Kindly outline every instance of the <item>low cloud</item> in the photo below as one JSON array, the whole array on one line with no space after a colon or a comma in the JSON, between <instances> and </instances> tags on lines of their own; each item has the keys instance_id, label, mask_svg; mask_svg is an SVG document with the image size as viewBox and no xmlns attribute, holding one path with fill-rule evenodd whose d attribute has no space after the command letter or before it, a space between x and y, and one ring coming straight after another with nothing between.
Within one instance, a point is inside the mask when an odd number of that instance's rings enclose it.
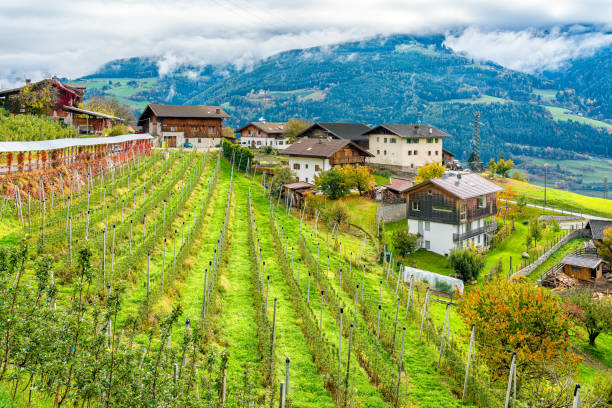
<instances>
[{"instance_id":1,"label":"low cloud","mask_svg":"<svg viewBox=\"0 0 612 408\"><path fill-rule=\"evenodd\" d=\"M574 58L591 55L598 49L612 44L612 34L586 31L582 26L575 26L563 31L559 28L555 28L546 32L530 29L515 31L486 31L476 27L468 28L458 35L449 34L446 39L445 44L454 50L465 54L478 60L489 60L518 71L529 72L558 69L567 61Z\"/></svg>"}]
</instances>

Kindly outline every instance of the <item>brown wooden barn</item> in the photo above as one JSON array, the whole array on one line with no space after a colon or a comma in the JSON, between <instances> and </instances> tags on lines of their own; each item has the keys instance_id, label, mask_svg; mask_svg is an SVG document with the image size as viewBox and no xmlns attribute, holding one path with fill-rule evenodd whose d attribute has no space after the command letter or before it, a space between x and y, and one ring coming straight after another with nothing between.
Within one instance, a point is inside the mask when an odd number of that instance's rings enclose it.
<instances>
[{"instance_id":1,"label":"brown wooden barn","mask_svg":"<svg viewBox=\"0 0 612 408\"><path fill-rule=\"evenodd\" d=\"M585 281L592 281L601 280L603 277L603 260L595 256L571 254L565 257L561 262L563 265L563 272L567 275Z\"/></svg>"},{"instance_id":2,"label":"brown wooden barn","mask_svg":"<svg viewBox=\"0 0 612 408\"><path fill-rule=\"evenodd\" d=\"M217 146L221 143L223 136L223 120L230 116L217 106L149 104L144 110L138 121L138 125L151 135L160 137L167 147L179 147L187 142L198 148L209 149Z\"/></svg>"}]
</instances>

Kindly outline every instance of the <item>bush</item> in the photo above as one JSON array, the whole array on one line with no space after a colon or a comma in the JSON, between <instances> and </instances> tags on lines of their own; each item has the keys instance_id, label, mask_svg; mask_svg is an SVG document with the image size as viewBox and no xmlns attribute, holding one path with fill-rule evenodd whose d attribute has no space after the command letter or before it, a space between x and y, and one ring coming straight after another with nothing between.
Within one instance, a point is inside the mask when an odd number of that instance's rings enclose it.
<instances>
[{"instance_id":1,"label":"bush","mask_svg":"<svg viewBox=\"0 0 612 408\"><path fill-rule=\"evenodd\" d=\"M272 154L274 152L274 148L271 146L267 145L265 146L264 146L260 149L262 153L267 154Z\"/></svg>"},{"instance_id":2,"label":"bush","mask_svg":"<svg viewBox=\"0 0 612 408\"><path fill-rule=\"evenodd\" d=\"M329 170L321 173L315 178L315 182L318 189L322 191L324 194L328 195L331 200L337 200L347 195L350 191L350 186L347 182L344 172L340 169L334 167Z\"/></svg>"},{"instance_id":3,"label":"bush","mask_svg":"<svg viewBox=\"0 0 612 408\"><path fill-rule=\"evenodd\" d=\"M324 221L328 226L333 228L333 226L337 224L340 227L345 224L349 222L350 215L346 207L337 203L332 204L322 211L322 217Z\"/></svg>"},{"instance_id":4,"label":"bush","mask_svg":"<svg viewBox=\"0 0 612 408\"><path fill-rule=\"evenodd\" d=\"M529 180L528 176L523 172L518 170L514 170L511 174L511 178L518 181L524 182L528 182Z\"/></svg>"},{"instance_id":5,"label":"bush","mask_svg":"<svg viewBox=\"0 0 612 408\"><path fill-rule=\"evenodd\" d=\"M416 251L418 247L417 239L417 235L409 233L407 230L396 230L392 236L392 242L394 247L398 254L402 256L406 256Z\"/></svg>"},{"instance_id":6,"label":"bush","mask_svg":"<svg viewBox=\"0 0 612 408\"><path fill-rule=\"evenodd\" d=\"M463 249L456 249L450 252L449 260L451 265L458 277L465 282L469 282L477 279L485 265L485 262L479 253L468 248Z\"/></svg>"}]
</instances>

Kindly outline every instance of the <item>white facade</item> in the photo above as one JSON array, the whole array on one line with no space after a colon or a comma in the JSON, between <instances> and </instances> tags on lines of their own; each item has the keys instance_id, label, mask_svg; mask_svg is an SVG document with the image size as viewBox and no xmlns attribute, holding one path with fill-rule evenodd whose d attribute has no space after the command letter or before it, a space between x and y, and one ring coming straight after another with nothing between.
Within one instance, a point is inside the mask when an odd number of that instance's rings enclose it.
<instances>
[{"instance_id":1,"label":"white facade","mask_svg":"<svg viewBox=\"0 0 612 408\"><path fill-rule=\"evenodd\" d=\"M162 140L164 143L163 147L168 145L167 139L171 137L176 138L176 147L180 149L186 141L192 144L194 148L196 148L201 151L205 150L209 150L218 147L222 142L222 138L217 137L217 138L204 137L200 138L193 137L187 138L184 137L184 132L161 132Z\"/></svg>"},{"instance_id":2,"label":"white facade","mask_svg":"<svg viewBox=\"0 0 612 408\"><path fill-rule=\"evenodd\" d=\"M240 145L246 147L260 148L266 146L270 146L278 150L282 150L290 145L288 138L273 138L267 137L245 136L240 137Z\"/></svg>"},{"instance_id":3,"label":"white facade","mask_svg":"<svg viewBox=\"0 0 612 408\"><path fill-rule=\"evenodd\" d=\"M371 134L369 137L369 152L375 156L368 159L369 163L382 165L397 166L403 169L416 169L423 166L428 163L442 161L442 138L438 137L408 138L404 138L399 136L386 134Z\"/></svg>"},{"instance_id":4,"label":"white facade","mask_svg":"<svg viewBox=\"0 0 612 408\"><path fill-rule=\"evenodd\" d=\"M329 170L331 167L329 161L329 159L325 158L290 156L289 159L289 169L296 174L298 181L305 182L314 183L315 176L321 172Z\"/></svg>"},{"instance_id":5,"label":"white facade","mask_svg":"<svg viewBox=\"0 0 612 408\"><path fill-rule=\"evenodd\" d=\"M485 219L475 220L470 223L465 223L457 225L413 219L408 219L409 232L421 235L420 245L422 249L426 249L441 255L448 255L452 249L469 246L473 247L484 246L486 243L486 232L462 241L454 241L453 234L462 234L485 226Z\"/></svg>"}]
</instances>

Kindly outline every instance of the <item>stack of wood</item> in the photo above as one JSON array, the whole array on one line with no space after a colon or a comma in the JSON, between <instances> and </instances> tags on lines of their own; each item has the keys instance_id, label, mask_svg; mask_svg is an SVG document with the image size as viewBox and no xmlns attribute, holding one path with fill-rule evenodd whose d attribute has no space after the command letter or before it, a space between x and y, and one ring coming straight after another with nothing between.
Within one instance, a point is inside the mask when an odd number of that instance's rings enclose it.
<instances>
[{"instance_id":1,"label":"stack of wood","mask_svg":"<svg viewBox=\"0 0 612 408\"><path fill-rule=\"evenodd\" d=\"M554 288L553 290L564 290L573 288L577 286L578 282L575 278L571 277L560 271L548 278L552 284Z\"/></svg>"}]
</instances>

